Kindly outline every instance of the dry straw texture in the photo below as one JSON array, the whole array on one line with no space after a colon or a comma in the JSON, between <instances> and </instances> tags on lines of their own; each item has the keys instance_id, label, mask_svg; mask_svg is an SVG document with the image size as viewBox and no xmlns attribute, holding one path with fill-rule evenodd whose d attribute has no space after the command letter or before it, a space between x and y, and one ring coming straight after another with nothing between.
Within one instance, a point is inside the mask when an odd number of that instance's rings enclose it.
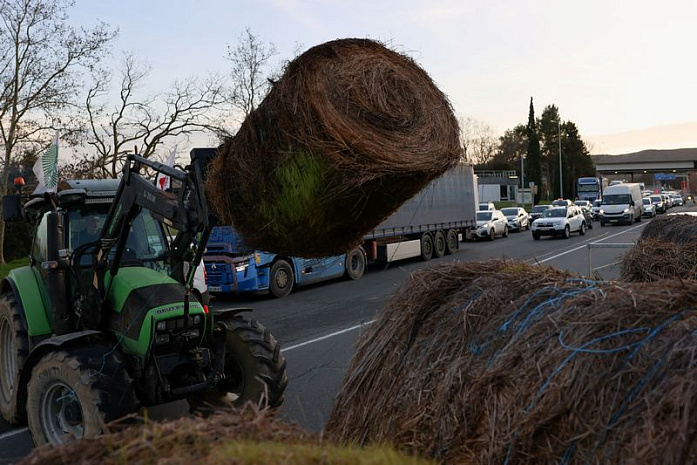
<instances>
[{"instance_id":1,"label":"dry straw texture","mask_svg":"<svg viewBox=\"0 0 697 465\"><path fill-rule=\"evenodd\" d=\"M98 437L59 447L44 446L35 450L18 465L41 465L86 464L105 465L142 464L174 465L178 464L217 465L221 464L244 465L430 465L426 461L397 451L389 447L355 448L340 447L323 440L319 435L304 431L298 427L276 420L270 411L259 411L250 406L241 411L225 411L208 418L188 418L163 423L147 422L141 425L111 424L111 432Z\"/></svg>"},{"instance_id":2,"label":"dry straw texture","mask_svg":"<svg viewBox=\"0 0 697 465\"><path fill-rule=\"evenodd\" d=\"M640 238L632 249L622 256L621 263L621 279L625 281L640 282L654 281L662 279L697 279L697 217L689 215L668 215L653 219L643 230Z\"/></svg>"},{"instance_id":3,"label":"dry straw texture","mask_svg":"<svg viewBox=\"0 0 697 465\"><path fill-rule=\"evenodd\" d=\"M293 60L257 109L246 118L237 134L222 145L209 173L206 186L209 198L222 222L235 225L250 246L279 253L310 257L341 253L358 244L363 236L434 179L458 162L462 153L459 138L459 127L449 102L425 71L411 59L374 41L365 39L342 39L315 46Z\"/></svg>"},{"instance_id":4,"label":"dry straw texture","mask_svg":"<svg viewBox=\"0 0 697 465\"><path fill-rule=\"evenodd\" d=\"M382 311L377 320L362 336L327 425L327 435L339 441L360 444L390 442L399 448L449 463L496 464L595 463L695 463L697 459L696 371L697 282L624 283L591 281L551 268L514 262L493 261L481 263L453 263L413 274Z\"/></svg>"}]
</instances>

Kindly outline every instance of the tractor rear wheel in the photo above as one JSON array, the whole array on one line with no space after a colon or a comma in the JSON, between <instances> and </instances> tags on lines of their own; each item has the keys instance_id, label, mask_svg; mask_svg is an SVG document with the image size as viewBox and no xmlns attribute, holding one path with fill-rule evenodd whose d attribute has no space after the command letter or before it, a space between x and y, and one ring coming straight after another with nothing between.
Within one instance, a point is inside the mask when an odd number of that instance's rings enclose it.
<instances>
[{"instance_id":1,"label":"tractor rear wheel","mask_svg":"<svg viewBox=\"0 0 697 465\"><path fill-rule=\"evenodd\" d=\"M0 414L9 424L16 424L24 421L25 413L22 403L18 401L21 390L19 384L19 374L29 354L29 346L28 333L19 307L13 294L9 293L0 297Z\"/></svg>"},{"instance_id":2,"label":"tractor rear wheel","mask_svg":"<svg viewBox=\"0 0 697 465\"><path fill-rule=\"evenodd\" d=\"M239 407L249 402L263 408L278 408L283 402L285 389L288 382L286 371L286 362L280 351L280 347L273 335L262 325L256 321L237 316L219 322L226 332L224 370L226 380L216 391L200 393L189 396L190 406L195 413L208 414L218 408L231 407Z\"/></svg>"},{"instance_id":3,"label":"tractor rear wheel","mask_svg":"<svg viewBox=\"0 0 697 465\"><path fill-rule=\"evenodd\" d=\"M57 445L70 443L86 437L93 437L102 433L104 424L136 410L137 404L132 381L126 372L125 363L110 349L98 346L84 347L70 348L47 353L34 367L27 389L27 416L29 428L36 446L47 444Z\"/></svg>"}]
</instances>

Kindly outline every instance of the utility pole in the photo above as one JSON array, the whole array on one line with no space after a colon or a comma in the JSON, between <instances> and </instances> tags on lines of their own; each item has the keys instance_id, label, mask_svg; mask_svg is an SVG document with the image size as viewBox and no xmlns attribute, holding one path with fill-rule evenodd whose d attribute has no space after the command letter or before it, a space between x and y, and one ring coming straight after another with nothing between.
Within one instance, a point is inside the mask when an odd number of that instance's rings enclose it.
<instances>
[{"instance_id":1,"label":"utility pole","mask_svg":"<svg viewBox=\"0 0 697 465\"><path fill-rule=\"evenodd\" d=\"M563 191L563 186L562 163L562 159L561 142L560 119L558 119L558 128L559 150L559 171L560 193L560 198L562 199L564 198Z\"/></svg>"}]
</instances>

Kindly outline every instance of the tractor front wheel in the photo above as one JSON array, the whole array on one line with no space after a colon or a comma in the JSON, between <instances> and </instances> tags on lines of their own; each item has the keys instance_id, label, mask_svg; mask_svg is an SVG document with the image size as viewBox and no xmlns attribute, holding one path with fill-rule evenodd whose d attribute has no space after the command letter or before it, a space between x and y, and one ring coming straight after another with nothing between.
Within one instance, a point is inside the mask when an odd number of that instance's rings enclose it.
<instances>
[{"instance_id":1,"label":"tractor front wheel","mask_svg":"<svg viewBox=\"0 0 697 465\"><path fill-rule=\"evenodd\" d=\"M19 374L29 353L29 343L27 330L18 305L13 294L5 294L0 299L0 414L9 424L16 424L24 420L24 408L18 400L20 391L19 380Z\"/></svg>"},{"instance_id":2,"label":"tractor front wheel","mask_svg":"<svg viewBox=\"0 0 697 465\"><path fill-rule=\"evenodd\" d=\"M70 443L83 438L92 437L101 434L105 423L136 410L137 405L132 382L125 370L125 363L107 348L97 347L81 347L50 352L41 359L34 368L27 388L27 416L29 428L36 446L47 444L58 445Z\"/></svg>"},{"instance_id":3,"label":"tractor front wheel","mask_svg":"<svg viewBox=\"0 0 697 465\"><path fill-rule=\"evenodd\" d=\"M204 414L212 413L215 409L225 407L240 407L249 401L263 408L278 408L283 402L285 389L288 382L286 371L286 362L280 351L280 347L273 335L260 323L239 316L223 320L218 323L225 330L225 354L224 367L225 381L216 391L197 394L188 397L193 412Z\"/></svg>"}]
</instances>

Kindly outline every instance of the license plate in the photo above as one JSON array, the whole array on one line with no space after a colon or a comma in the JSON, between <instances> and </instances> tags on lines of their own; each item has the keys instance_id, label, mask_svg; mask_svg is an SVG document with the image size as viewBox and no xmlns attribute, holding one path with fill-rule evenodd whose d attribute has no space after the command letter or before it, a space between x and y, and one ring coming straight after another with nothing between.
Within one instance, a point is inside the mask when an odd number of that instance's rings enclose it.
<instances>
[{"instance_id":1,"label":"license plate","mask_svg":"<svg viewBox=\"0 0 697 465\"><path fill-rule=\"evenodd\" d=\"M208 286L208 291L211 292L222 292L222 287L220 286Z\"/></svg>"},{"instance_id":2,"label":"license plate","mask_svg":"<svg viewBox=\"0 0 697 465\"><path fill-rule=\"evenodd\" d=\"M616 219L612 219L608 221L612 223L618 222L618 220Z\"/></svg>"}]
</instances>

